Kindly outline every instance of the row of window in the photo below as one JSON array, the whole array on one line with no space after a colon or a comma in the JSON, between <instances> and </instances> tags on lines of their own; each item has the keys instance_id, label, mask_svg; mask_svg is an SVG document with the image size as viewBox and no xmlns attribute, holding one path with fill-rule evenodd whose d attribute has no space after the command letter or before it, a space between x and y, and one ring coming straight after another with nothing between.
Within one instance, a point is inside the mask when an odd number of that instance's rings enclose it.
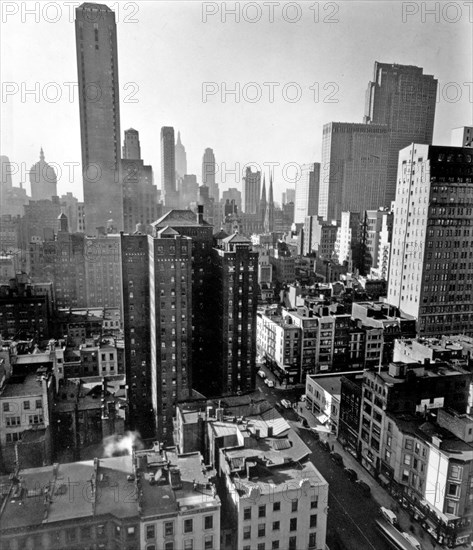
<instances>
[{"instance_id":1,"label":"row of window","mask_svg":"<svg viewBox=\"0 0 473 550\"><path fill-rule=\"evenodd\" d=\"M169 537L175 535L175 525L173 521L169 521L163 523L163 531L164 537ZM183 525L183 530L184 534L190 534L194 532L194 518L189 518L184 520ZM147 524L146 527L146 540L156 539L156 529L154 524ZM209 530L213 529L214 525L213 515L203 516L203 526L204 530Z\"/></svg>"},{"instance_id":2,"label":"row of window","mask_svg":"<svg viewBox=\"0 0 473 550\"><path fill-rule=\"evenodd\" d=\"M16 412L15 409L17 408L17 404L15 403L4 402L2 406L3 410L3 412ZM24 402L23 400L22 406L23 410L29 410L32 408L29 400L25 400ZM41 399L37 399L36 401L35 399L35 408L37 409L41 409L43 408L42 401Z\"/></svg>"},{"instance_id":3,"label":"row of window","mask_svg":"<svg viewBox=\"0 0 473 550\"><path fill-rule=\"evenodd\" d=\"M264 543L258 543L256 547L252 547L248 545L243 546L243 550L271 550L277 550L281 548L279 540L274 540L271 544L271 548ZM298 537L294 536L289 537L288 546L287 550L298 550L297 543L297 538ZM316 547L316 533L309 533L309 549L312 549Z\"/></svg>"}]
</instances>

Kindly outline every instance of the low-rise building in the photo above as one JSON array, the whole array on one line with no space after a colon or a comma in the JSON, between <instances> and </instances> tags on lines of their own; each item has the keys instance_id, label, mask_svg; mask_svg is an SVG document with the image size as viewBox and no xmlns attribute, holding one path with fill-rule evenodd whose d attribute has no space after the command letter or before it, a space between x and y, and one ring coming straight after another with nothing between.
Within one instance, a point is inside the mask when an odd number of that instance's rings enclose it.
<instances>
[{"instance_id":1,"label":"low-rise building","mask_svg":"<svg viewBox=\"0 0 473 550\"><path fill-rule=\"evenodd\" d=\"M338 436L340 410L341 376L318 376L309 375L306 379L306 396L307 406L318 419L320 423L330 428L331 432Z\"/></svg>"},{"instance_id":2,"label":"low-rise building","mask_svg":"<svg viewBox=\"0 0 473 550\"><path fill-rule=\"evenodd\" d=\"M211 481L211 472L207 471L198 453L179 455L172 450L162 450L157 444L152 450L133 451L130 455L90 460L17 471L6 483L7 495L0 512L0 539L2 550L16 550L20 548L43 548L47 550L61 550L65 548L104 548L116 550L151 549L177 549L186 548L216 550L220 543L220 500Z\"/></svg>"}]
</instances>

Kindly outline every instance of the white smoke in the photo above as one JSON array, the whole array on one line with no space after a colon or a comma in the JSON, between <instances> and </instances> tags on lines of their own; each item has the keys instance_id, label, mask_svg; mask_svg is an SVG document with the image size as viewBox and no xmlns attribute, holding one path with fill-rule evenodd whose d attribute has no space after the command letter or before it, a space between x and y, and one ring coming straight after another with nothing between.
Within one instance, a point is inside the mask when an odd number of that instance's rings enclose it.
<instances>
[{"instance_id":1,"label":"white smoke","mask_svg":"<svg viewBox=\"0 0 473 550\"><path fill-rule=\"evenodd\" d=\"M104 458L114 456L131 455L133 446L134 447L139 450L144 448L143 442L141 440L140 434L136 431L128 431L121 435L114 435L107 437L103 440L103 445L104 449L103 454Z\"/></svg>"}]
</instances>

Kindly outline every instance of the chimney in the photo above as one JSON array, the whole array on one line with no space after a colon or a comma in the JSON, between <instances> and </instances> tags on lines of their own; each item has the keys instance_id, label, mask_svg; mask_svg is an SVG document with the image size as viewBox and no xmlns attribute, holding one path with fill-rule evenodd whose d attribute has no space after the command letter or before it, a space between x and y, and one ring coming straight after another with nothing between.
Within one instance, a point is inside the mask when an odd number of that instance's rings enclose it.
<instances>
[{"instance_id":1,"label":"chimney","mask_svg":"<svg viewBox=\"0 0 473 550\"><path fill-rule=\"evenodd\" d=\"M197 206L197 221L199 224L199 225L203 223L204 207L204 206L200 204L198 205Z\"/></svg>"}]
</instances>

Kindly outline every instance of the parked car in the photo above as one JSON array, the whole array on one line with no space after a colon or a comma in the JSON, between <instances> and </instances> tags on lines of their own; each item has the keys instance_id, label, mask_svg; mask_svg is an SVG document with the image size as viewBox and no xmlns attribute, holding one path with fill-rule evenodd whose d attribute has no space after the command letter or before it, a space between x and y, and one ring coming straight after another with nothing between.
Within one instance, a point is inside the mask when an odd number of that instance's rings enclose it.
<instances>
[{"instance_id":1,"label":"parked car","mask_svg":"<svg viewBox=\"0 0 473 550\"><path fill-rule=\"evenodd\" d=\"M263 370L259 370L257 373L260 378L265 379L266 377L266 375L264 371Z\"/></svg>"},{"instance_id":2,"label":"parked car","mask_svg":"<svg viewBox=\"0 0 473 550\"><path fill-rule=\"evenodd\" d=\"M344 465L343 458L339 453L335 452L331 452L330 455L330 457L334 462L343 467Z\"/></svg>"},{"instance_id":3,"label":"parked car","mask_svg":"<svg viewBox=\"0 0 473 550\"><path fill-rule=\"evenodd\" d=\"M407 532L401 532L402 536L417 550L422 550L422 547L418 540Z\"/></svg>"},{"instance_id":4,"label":"parked car","mask_svg":"<svg viewBox=\"0 0 473 550\"><path fill-rule=\"evenodd\" d=\"M302 394L300 398L301 403L302 402L305 402L306 400L306 394Z\"/></svg>"},{"instance_id":5,"label":"parked car","mask_svg":"<svg viewBox=\"0 0 473 550\"><path fill-rule=\"evenodd\" d=\"M396 514L391 510L381 506L380 511L385 520L395 526L399 525L398 524L398 522Z\"/></svg>"},{"instance_id":6,"label":"parked car","mask_svg":"<svg viewBox=\"0 0 473 550\"><path fill-rule=\"evenodd\" d=\"M357 480L356 482L359 487L365 495L370 495L371 491L370 486L366 483L360 480Z\"/></svg>"},{"instance_id":7,"label":"parked car","mask_svg":"<svg viewBox=\"0 0 473 550\"><path fill-rule=\"evenodd\" d=\"M324 439L320 438L318 442L322 449L329 451L331 451L331 447L329 443Z\"/></svg>"},{"instance_id":8,"label":"parked car","mask_svg":"<svg viewBox=\"0 0 473 550\"><path fill-rule=\"evenodd\" d=\"M356 472L352 469L349 468L345 468L344 470L348 478L352 481L357 481L358 477Z\"/></svg>"},{"instance_id":9,"label":"parked car","mask_svg":"<svg viewBox=\"0 0 473 550\"><path fill-rule=\"evenodd\" d=\"M274 387L274 382L268 378L266 378L264 382L265 382L265 384L269 387Z\"/></svg>"},{"instance_id":10,"label":"parked car","mask_svg":"<svg viewBox=\"0 0 473 550\"><path fill-rule=\"evenodd\" d=\"M292 406L290 401L286 399L282 399L281 402L280 402L283 407L287 409L291 408Z\"/></svg>"}]
</instances>

